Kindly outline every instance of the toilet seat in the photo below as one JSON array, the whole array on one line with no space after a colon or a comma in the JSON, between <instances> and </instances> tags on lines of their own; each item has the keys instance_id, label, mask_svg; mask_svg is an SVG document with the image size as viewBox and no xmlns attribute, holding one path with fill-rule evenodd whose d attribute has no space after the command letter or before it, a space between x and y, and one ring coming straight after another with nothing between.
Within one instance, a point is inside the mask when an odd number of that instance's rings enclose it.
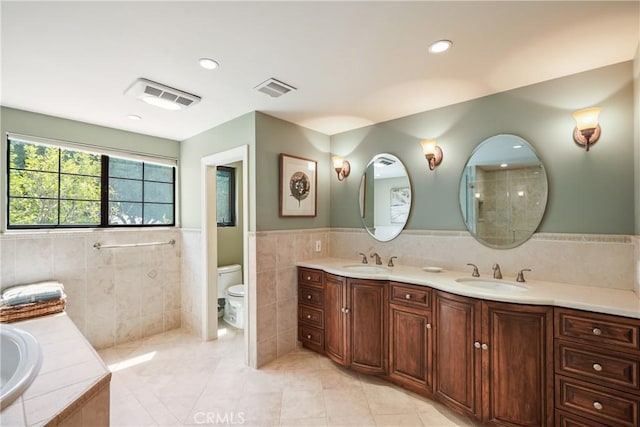
<instances>
[{"instance_id":1,"label":"toilet seat","mask_svg":"<svg viewBox=\"0 0 640 427\"><path fill-rule=\"evenodd\" d=\"M244 297L245 293L245 288L243 284L240 284L231 286L227 289L227 293L229 296L236 297Z\"/></svg>"}]
</instances>

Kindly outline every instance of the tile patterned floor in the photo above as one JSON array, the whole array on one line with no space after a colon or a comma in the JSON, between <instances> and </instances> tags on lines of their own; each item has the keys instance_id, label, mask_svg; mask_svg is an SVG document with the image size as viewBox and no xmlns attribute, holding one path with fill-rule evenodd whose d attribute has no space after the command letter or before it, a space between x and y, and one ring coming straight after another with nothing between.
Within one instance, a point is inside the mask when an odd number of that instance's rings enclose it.
<instances>
[{"instance_id":1,"label":"tile patterned floor","mask_svg":"<svg viewBox=\"0 0 640 427\"><path fill-rule=\"evenodd\" d=\"M373 377L355 373L337 366L326 358L304 349L297 350L258 370L244 366L242 332L230 327L218 341L205 342L181 330L175 330L100 351L101 356L114 372L111 383L111 426L395 426L477 426L474 422L457 415L440 405Z\"/></svg>"}]
</instances>

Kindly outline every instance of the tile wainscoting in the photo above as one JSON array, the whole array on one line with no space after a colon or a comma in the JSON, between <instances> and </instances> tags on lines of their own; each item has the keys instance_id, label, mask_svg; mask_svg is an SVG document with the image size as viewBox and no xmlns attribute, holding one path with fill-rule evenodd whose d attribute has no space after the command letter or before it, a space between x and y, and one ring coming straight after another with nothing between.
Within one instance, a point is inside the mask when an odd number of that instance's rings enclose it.
<instances>
[{"instance_id":1,"label":"tile wainscoting","mask_svg":"<svg viewBox=\"0 0 640 427\"><path fill-rule=\"evenodd\" d=\"M181 229L182 243L181 272L181 326L191 333L202 338L202 289L202 247L201 238L202 234L200 230L195 230Z\"/></svg>"},{"instance_id":2,"label":"tile wainscoting","mask_svg":"<svg viewBox=\"0 0 640 427\"><path fill-rule=\"evenodd\" d=\"M479 243L466 231L428 231L406 230L391 242L378 242L362 229L343 229L333 228L330 234L330 256L360 261L359 252L371 253L378 252L386 263L390 256L397 256L396 264L416 266L438 266L446 269L472 272L466 263L477 264L482 276L486 277L492 274L491 268L494 263L499 263L505 278L514 278L520 269L529 268L533 270L525 275L531 279L580 285L633 290L638 288L635 267L640 265L640 241L637 236L538 233L519 247L507 250L492 249Z\"/></svg>"},{"instance_id":3,"label":"tile wainscoting","mask_svg":"<svg viewBox=\"0 0 640 427\"><path fill-rule=\"evenodd\" d=\"M181 237L178 229L137 229L131 230L48 232L13 232L0 234L0 286L4 288L14 285L54 279L63 282L67 296L66 312L90 343L97 349L109 347L180 327L181 283ZM92 245L97 242L103 245L157 242L164 242L175 239L175 245L169 245L95 250Z\"/></svg>"}]
</instances>

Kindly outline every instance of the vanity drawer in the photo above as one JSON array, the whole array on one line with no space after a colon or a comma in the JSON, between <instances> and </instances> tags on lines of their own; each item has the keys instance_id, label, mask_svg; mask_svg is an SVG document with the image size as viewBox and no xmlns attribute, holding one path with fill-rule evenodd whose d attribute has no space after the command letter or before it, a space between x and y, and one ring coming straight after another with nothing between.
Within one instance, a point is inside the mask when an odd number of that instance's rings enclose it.
<instances>
[{"instance_id":1,"label":"vanity drawer","mask_svg":"<svg viewBox=\"0 0 640 427\"><path fill-rule=\"evenodd\" d=\"M298 283L307 285L311 286L322 287L323 285L323 271L312 269L302 268L298 268Z\"/></svg>"},{"instance_id":2,"label":"vanity drawer","mask_svg":"<svg viewBox=\"0 0 640 427\"><path fill-rule=\"evenodd\" d=\"M301 305L299 305L298 310L298 317L299 321L310 325L319 328L324 328L324 314L323 310L309 307Z\"/></svg>"},{"instance_id":3,"label":"vanity drawer","mask_svg":"<svg viewBox=\"0 0 640 427\"><path fill-rule=\"evenodd\" d=\"M431 292L430 288L392 282L390 284L391 289L390 296L390 302L411 306L418 308L431 308Z\"/></svg>"},{"instance_id":4,"label":"vanity drawer","mask_svg":"<svg viewBox=\"0 0 640 427\"><path fill-rule=\"evenodd\" d=\"M609 389L556 375L555 386L555 392L556 408L599 421L604 425L613 426L637 427L640 416L640 401L637 397Z\"/></svg>"},{"instance_id":5,"label":"vanity drawer","mask_svg":"<svg viewBox=\"0 0 640 427\"><path fill-rule=\"evenodd\" d=\"M324 331L320 329L309 326L303 325L299 325L298 330L298 337L301 342L306 346L317 351L324 352Z\"/></svg>"},{"instance_id":6,"label":"vanity drawer","mask_svg":"<svg viewBox=\"0 0 640 427\"><path fill-rule=\"evenodd\" d=\"M572 414L566 413L562 411L555 411L555 427L602 427L601 423L591 420L586 419Z\"/></svg>"},{"instance_id":7,"label":"vanity drawer","mask_svg":"<svg viewBox=\"0 0 640 427\"><path fill-rule=\"evenodd\" d=\"M595 380L605 385L620 386L634 392L640 391L640 381L639 377L640 363L640 358L618 352L599 351L591 346L582 346L578 344L564 342L556 339L556 367L557 373L577 376L583 379L590 379Z\"/></svg>"},{"instance_id":8,"label":"vanity drawer","mask_svg":"<svg viewBox=\"0 0 640 427\"><path fill-rule=\"evenodd\" d=\"M300 286L298 292L299 303L311 305L316 306L323 308L324 299L323 296L323 289L314 288L305 286Z\"/></svg>"},{"instance_id":9,"label":"vanity drawer","mask_svg":"<svg viewBox=\"0 0 640 427\"><path fill-rule=\"evenodd\" d=\"M606 346L613 349L640 350L640 321L616 316L559 308L555 308L555 336L558 338L569 338Z\"/></svg>"}]
</instances>

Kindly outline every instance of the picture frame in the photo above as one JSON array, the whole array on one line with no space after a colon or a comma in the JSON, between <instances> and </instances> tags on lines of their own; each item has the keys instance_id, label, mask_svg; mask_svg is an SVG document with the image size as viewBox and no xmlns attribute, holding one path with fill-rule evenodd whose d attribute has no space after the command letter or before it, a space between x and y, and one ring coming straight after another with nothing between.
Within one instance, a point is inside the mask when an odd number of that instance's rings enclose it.
<instances>
[{"instance_id":1,"label":"picture frame","mask_svg":"<svg viewBox=\"0 0 640 427\"><path fill-rule=\"evenodd\" d=\"M280 153L280 160L279 195L280 217L316 217L317 213L317 161L301 157Z\"/></svg>"},{"instance_id":2,"label":"picture frame","mask_svg":"<svg viewBox=\"0 0 640 427\"><path fill-rule=\"evenodd\" d=\"M409 187L390 188L390 224L405 224L409 215L410 205L411 191Z\"/></svg>"}]
</instances>

